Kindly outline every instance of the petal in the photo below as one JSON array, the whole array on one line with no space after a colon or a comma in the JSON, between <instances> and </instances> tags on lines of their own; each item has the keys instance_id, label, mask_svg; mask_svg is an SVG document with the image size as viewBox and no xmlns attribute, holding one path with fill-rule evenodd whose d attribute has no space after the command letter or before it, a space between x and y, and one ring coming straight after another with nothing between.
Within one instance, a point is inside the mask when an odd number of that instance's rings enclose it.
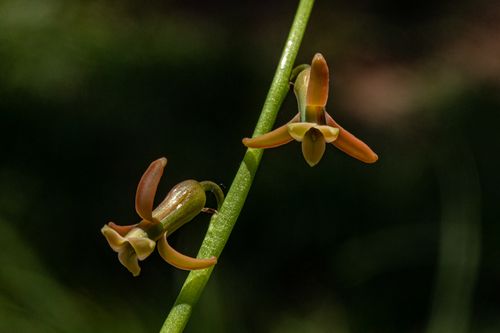
<instances>
[{"instance_id":1,"label":"petal","mask_svg":"<svg viewBox=\"0 0 500 333\"><path fill-rule=\"evenodd\" d=\"M257 137L251 138L244 138L242 141L244 145L250 148L272 148L280 146L288 143L293 140L293 137L289 134L287 126L289 124L298 122L300 118L300 114L297 114L291 121L269 133Z\"/></svg>"},{"instance_id":2,"label":"petal","mask_svg":"<svg viewBox=\"0 0 500 333\"><path fill-rule=\"evenodd\" d=\"M163 157L153 162L148 168L142 177L139 183L136 194L136 210L140 217L145 220L153 222L152 212L154 199L158 184L162 175L164 167L167 163L167 159Z\"/></svg>"},{"instance_id":3,"label":"petal","mask_svg":"<svg viewBox=\"0 0 500 333\"><path fill-rule=\"evenodd\" d=\"M325 106L328 98L329 72L328 67L324 58L319 52L314 56L311 67L309 83L307 93L306 106Z\"/></svg>"},{"instance_id":4,"label":"petal","mask_svg":"<svg viewBox=\"0 0 500 333\"><path fill-rule=\"evenodd\" d=\"M336 140L339 134L339 129L337 128L325 125L318 125L314 127L319 130L323 135L326 142L329 143L330 143Z\"/></svg>"},{"instance_id":5,"label":"petal","mask_svg":"<svg viewBox=\"0 0 500 333\"><path fill-rule=\"evenodd\" d=\"M158 249L160 254L163 259L172 265L178 268L186 270L195 270L207 268L212 266L217 263L217 258L213 257L208 259L198 259L186 256L178 252L169 245L166 238L166 232L158 242Z\"/></svg>"},{"instance_id":6,"label":"petal","mask_svg":"<svg viewBox=\"0 0 500 333\"><path fill-rule=\"evenodd\" d=\"M131 247L121 250L118 255L119 259L120 262L132 273L134 277L138 276L141 270L138 264L138 259L137 255Z\"/></svg>"},{"instance_id":7,"label":"petal","mask_svg":"<svg viewBox=\"0 0 500 333\"><path fill-rule=\"evenodd\" d=\"M378 156L363 142L344 129L334 121L330 115L325 111L326 119L326 124L333 127L339 128L339 134L337 139L331 143L338 148L351 156L360 160L367 163L373 163L378 160Z\"/></svg>"},{"instance_id":8,"label":"petal","mask_svg":"<svg viewBox=\"0 0 500 333\"><path fill-rule=\"evenodd\" d=\"M124 237L126 237L124 236L139 224L137 224L126 226L119 226L112 222L110 222L109 221L108 226L114 230L120 235Z\"/></svg>"},{"instance_id":9,"label":"petal","mask_svg":"<svg viewBox=\"0 0 500 333\"><path fill-rule=\"evenodd\" d=\"M313 127L306 134L302 142L302 149L303 155L307 163L312 167L318 163L321 159L324 153L326 144L325 145L325 140L321 132L317 129Z\"/></svg>"},{"instance_id":10,"label":"petal","mask_svg":"<svg viewBox=\"0 0 500 333\"><path fill-rule=\"evenodd\" d=\"M118 232L111 228L107 225L105 225L101 230L102 233L106 238L109 244L114 251L118 252L120 251L127 246L127 240L118 233Z\"/></svg>"},{"instance_id":11,"label":"petal","mask_svg":"<svg viewBox=\"0 0 500 333\"><path fill-rule=\"evenodd\" d=\"M127 238L128 242L130 243L134 250L137 255L137 258L142 261L143 260L147 258L154 250L156 243L152 240L148 238L142 237L129 237L131 238Z\"/></svg>"},{"instance_id":12,"label":"petal","mask_svg":"<svg viewBox=\"0 0 500 333\"><path fill-rule=\"evenodd\" d=\"M287 125L289 134L296 140L301 143L303 139L307 132L313 127L317 126L317 124L315 123L305 122L301 122L299 123L295 123Z\"/></svg>"}]
</instances>

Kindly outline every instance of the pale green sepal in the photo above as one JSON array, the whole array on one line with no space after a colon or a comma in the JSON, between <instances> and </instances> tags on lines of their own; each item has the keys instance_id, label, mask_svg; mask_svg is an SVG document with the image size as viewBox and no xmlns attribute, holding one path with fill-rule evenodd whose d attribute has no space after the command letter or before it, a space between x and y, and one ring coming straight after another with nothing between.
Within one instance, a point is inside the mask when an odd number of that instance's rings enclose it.
<instances>
[{"instance_id":1,"label":"pale green sepal","mask_svg":"<svg viewBox=\"0 0 500 333\"><path fill-rule=\"evenodd\" d=\"M145 259L154 251L156 244L154 241L148 238L142 237L129 237L131 238L126 238L134 249L137 255L137 258L141 261Z\"/></svg>"},{"instance_id":2,"label":"pale green sepal","mask_svg":"<svg viewBox=\"0 0 500 333\"><path fill-rule=\"evenodd\" d=\"M307 132L313 127L317 125L316 123L301 122L299 123L292 123L287 125L289 134L296 140L299 142L303 142L302 141Z\"/></svg>"},{"instance_id":3,"label":"pale green sepal","mask_svg":"<svg viewBox=\"0 0 500 333\"><path fill-rule=\"evenodd\" d=\"M314 127L319 130L323 135L326 142L330 143L336 140L339 134L339 128L337 128L325 125L318 125Z\"/></svg>"}]
</instances>

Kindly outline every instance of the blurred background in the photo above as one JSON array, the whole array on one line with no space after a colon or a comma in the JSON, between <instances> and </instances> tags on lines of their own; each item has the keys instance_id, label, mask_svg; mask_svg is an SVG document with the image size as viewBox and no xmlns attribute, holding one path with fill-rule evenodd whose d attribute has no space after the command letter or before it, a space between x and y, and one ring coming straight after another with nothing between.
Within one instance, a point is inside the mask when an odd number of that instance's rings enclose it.
<instances>
[{"instance_id":1,"label":"blurred background","mask_svg":"<svg viewBox=\"0 0 500 333\"><path fill-rule=\"evenodd\" d=\"M319 165L311 169L302 157L299 142L266 151L240 218L185 332L500 332L499 204L500 44L500 4L493 0L463 1L317 0L296 63L309 63L317 51L325 55L331 74L328 111L339 123L368 144L380 157L374 165L361 163L329 145ZM253 133L299 1L188 1L0 0L0 332L158 332L188 274L165 263L156 252L140 264L143 272L135 279L118 261L99 229L111 220L122 226L139 222L134 205L136 186L150 162L165 155L169 161L156 196L159 203L174 185L186 179L211 180L229 187L246 150L240 141ZM201 214L168 239L178 251L195 256L206 231L210 216ZM286 123L297 111L295 97L290 92L280 111L275 125Z\"/></svg>"}]
</instances>

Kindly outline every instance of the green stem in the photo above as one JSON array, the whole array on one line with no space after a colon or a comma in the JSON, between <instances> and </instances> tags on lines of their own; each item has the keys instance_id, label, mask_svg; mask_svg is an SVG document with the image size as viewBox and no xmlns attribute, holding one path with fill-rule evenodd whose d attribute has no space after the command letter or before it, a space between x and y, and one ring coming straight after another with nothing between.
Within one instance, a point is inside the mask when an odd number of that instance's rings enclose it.
<instances>
[{"instance_id":1,"label":"green stem","mask_svg":"<svg viewBox=\"0 0 500 333\"><path fill-rule=\"evenodd\" d=\"M213 215L210 224L209 229L198 254L197 258L208 258L214 256L219 258L242 209L263 154L263 149L248 149L218 215ZM306 28L309 17L315 0L301 0L272 83L253 135L255 137L269 132L273 126L279 109L289 90L289 80L293 65ZM162 328L160 333L174 333L183 331L191 315L192 311L207 283L213 269L213 267L207 269L191 271L186 280L174 305Z\"/></svg>"}]
</instances>

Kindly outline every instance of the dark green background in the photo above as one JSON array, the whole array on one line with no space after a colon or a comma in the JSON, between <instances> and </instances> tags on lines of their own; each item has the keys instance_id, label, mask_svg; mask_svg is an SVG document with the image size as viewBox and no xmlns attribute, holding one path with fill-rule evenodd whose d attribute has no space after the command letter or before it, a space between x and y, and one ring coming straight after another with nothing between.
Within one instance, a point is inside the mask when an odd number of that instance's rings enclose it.
<instances>
[{"instance_id":1,"label":"dark green background","mask_svg":"<svg viewBox=\"0 0 500 333\"><path fill-rule=\"evenodd\" d=\"M319 165L311 169L303 159L298 142L266 151L244 208L185 332L500 332L499 206L500 38L500 8L496 1L316 1L296 63L309 63L316 52L323 53L330 67L330 98L326 109L340 124L367 143L380 157L374 165L363 164L329 145ZM176 183L188 179L211 180L229 187L246 150L240 139L251 135L267 93L297 7L298 1L124 1L0 0L0 332L158 332L188 274L165 263L156 251L141 264L142 272L136 279L120 264L99 230L109 220L122 225L140 222L134 207L135 189L150 162L162 156L169 158L157 197L158 203ZM178 251L195 256L210 219L202 214L171 237L171 243ZM279 113L276 125L286 123L297 111L294 95L289 94Z\"/></svg>"}]
</instances>

